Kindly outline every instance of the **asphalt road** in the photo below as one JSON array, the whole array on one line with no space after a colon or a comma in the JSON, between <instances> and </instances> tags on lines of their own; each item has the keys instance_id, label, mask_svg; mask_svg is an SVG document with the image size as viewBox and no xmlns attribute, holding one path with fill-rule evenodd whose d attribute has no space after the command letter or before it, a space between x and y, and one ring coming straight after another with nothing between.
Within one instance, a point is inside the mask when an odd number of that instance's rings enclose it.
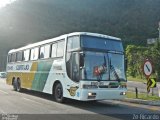
<instances>
[{"instance_id":1,"label":"asphalt road","mask_svg":"<svg viewBox=\"0 0 160 120\"><path fill-rule=\"evenodd\" d=\"M97 102L83 102L72 100L68 100L65 104L61 104L56 102L52 100L52 96L47 94L44 94L37 92L26 90L21 93L12 90L12 86L6 85L5 80L6 79L0 79L0 115L1 113L0 119L5 120L9 120L6 118L14 118L20 120L39 120L43 119L47 120L51 119L62 120L104 120L108 119L112 120L127 119L125 120L131 119L129 120L136 119L141 119L147 117L155 118L160 119L160 107L136 104L123 102L114 100L114 101L110 100L106 100Z\"/></svg>"}]
</instances>

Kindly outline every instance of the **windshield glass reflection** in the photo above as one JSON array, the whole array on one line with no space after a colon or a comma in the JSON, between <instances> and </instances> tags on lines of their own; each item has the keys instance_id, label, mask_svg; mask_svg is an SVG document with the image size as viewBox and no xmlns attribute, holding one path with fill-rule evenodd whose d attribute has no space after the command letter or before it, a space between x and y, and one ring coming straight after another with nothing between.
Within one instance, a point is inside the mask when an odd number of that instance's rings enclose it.
<instances>
[{"instance_id":1,"label":"windshield glass reflection","mask_svg":"<svg viewBox=\"0 0 160 120\"><path fill-rule=\"evenodd\" d=\"M125 81L126 80L125 76L124 61L124 55L120 54L117 54L109 53L110 63L110 80L112 80Z\"/></svg>"},{"instance_id":2,"label":"windshield glass reflection","mask_svg":"<svg viewBox=\"0 0 160 120\"><path fill-rule=\"evenodd\" d=\"M89 80L107 80L118 81L127 80L125 79L124 64L124 55L120 54L103 53L99 52L91 52L87 51L86 53L85 51L84 62L84 78L82 79Z\"/></svg>"},{"instance_id":3,"label":"windshield glass reflection","mask_svg":"<svg viewBox=\"0 0 160 120\"><path fill-rule=\"evenodd\" d=\"M107 80L109 78L108 71L108 56L106 54L98 52L85 52L84 65L84 74L85 78L83 79L92 80Z\"/></svg>"}]
</instances>

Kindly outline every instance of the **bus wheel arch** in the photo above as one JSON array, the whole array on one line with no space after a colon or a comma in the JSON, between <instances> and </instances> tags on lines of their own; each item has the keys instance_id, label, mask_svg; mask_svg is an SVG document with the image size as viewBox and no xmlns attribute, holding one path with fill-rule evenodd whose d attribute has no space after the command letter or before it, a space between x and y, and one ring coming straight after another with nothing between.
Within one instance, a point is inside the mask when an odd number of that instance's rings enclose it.
<instances>
[{"instance_id":1,"label":"bus wheel arch","mask_svg":"<svg viewBox=\"0 0 160 120\"><path fill-rule=\"evenodd\" d=\"M65 99L63 96L63 87L60 81L58 80L56 80L53 85L52 89L52 93L56 102L63 103Z\"/></svg>"}]
</instances>

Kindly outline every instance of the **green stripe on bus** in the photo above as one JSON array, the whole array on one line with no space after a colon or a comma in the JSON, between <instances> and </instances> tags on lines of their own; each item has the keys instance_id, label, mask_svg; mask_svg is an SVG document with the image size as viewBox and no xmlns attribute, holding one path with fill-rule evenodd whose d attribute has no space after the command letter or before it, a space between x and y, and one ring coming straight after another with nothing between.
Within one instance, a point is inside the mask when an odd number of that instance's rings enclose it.
<instances>
[{"instance_id":1,"label":"green stripe on bus","mask_svg":"<svg viewBox=\"0 0 160 120\"><path fill-rule=\"evenodd\" d=\"M33 79L32 86L32 90L41 91L43 91L43 89L46 83L50 70L52 66L53 60L47 61L49 60L46 60L38 62L38 66L37 71L35 74L34 81Z\"/></svg>"}]
</instances>

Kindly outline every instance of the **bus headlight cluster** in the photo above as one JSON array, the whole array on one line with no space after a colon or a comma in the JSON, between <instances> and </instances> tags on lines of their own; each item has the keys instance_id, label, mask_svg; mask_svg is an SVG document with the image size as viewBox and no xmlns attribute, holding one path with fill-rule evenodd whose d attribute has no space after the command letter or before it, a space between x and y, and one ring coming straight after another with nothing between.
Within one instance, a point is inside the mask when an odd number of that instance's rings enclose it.
<instances>
[{"instance_id":1,"label":"bus headlight cluster","mask_svg":"<svg viewBox=\"0 0 160 120\"><path fill-rule=\"evenodd\" d=\"M92 93L90 92L89 91L88 96L96 96L96 93Z\"/></svg>"},{"instance_id":2,"label":"bus headlight cluster","mask_svg":"<svg viewBox=\"0 0 160 120\"><path fill-rule=\"evenodd\" d=\"M96 97L96 93L89 92L88 95L88 99L95 99Z\"/></svg>"},{"instance_id":3,"label":"bus headlight cluster","mask_svg":"<svg viewBox=\"0 0 160 120\"><path fill-rule=\"evenodd\" d=\"M120 95L126 95L126 92L121 92Z\"/></svg>"},{"instance_id":4,"label":"bus headlight cluster","mask_svg":"<svg viewBox=\"0 0 160 120\"><path fill-rule=\"evenodd\" d=\"M82 87L84 89L94 89L99 87L96 85L89 85L83 84Z\"/></svg>"}]
</instances>

